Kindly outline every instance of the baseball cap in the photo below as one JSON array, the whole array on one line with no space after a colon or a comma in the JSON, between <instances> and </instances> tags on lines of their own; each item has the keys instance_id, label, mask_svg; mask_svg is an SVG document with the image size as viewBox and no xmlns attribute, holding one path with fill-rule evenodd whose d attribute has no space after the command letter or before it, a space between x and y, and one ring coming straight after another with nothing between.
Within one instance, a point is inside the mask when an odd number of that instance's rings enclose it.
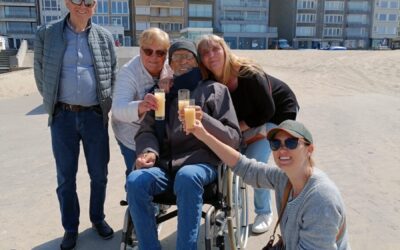
<instances>
[{"instance_id":1,"label":"baseball cap","mask_svg":"<svg viewBox=\"0 0 400 250\"><path fill-rule=\"evenodd\" d=\"M267 139L270 140L274 138L276 134L280 131L283 131L297 138L305 138L303 139L311 144L313 143L313 139L311 134L307 128L301 123L293 120L285 120L277 127L270 130L267 135Z\"/></svg>"}]
</instances>

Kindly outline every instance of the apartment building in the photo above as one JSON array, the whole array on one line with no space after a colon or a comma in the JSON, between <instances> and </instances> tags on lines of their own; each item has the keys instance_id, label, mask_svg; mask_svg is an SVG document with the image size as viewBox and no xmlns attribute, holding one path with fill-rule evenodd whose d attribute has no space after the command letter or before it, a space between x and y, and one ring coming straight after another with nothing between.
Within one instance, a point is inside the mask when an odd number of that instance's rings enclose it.
<instances>
[{"instance_id":1,"label":"apartment building","mask_svg":"<svg viewBox=\"0 0 400 250\"><path fill-rule=\"evenodd\" d=\"M271 25L278 26L278 34L279 38L284 38L292 42L293 47L298 48L323 48L340 45L350 48L369 48L370 29L371 25L372 0L283 0L271 2Z\"/></svg>"},{"instance_id":2,"label":"apartment building","mask_svg":"<svg viewBox=\"0 0 400 250\"><path fill-rule=\"evenodd\" d=\"M374 9L372 18L371 37L371 44L372 48L377 48L389 46L393 38L400 37L400 0L374 0Z\"/></svg>"},{"instance_id":3,"label":"apartment building","mask_svg":"<svg viewBox=\"0 0 400 250\"><path fill-rule=\"evenodd\" d=\"M193 41L197 41L202 35L209 34L213 34L214 21L213 17L215 14L214 0L186 0L185 3L184 13L185 17L185 22L184 27L181 31L181 36L185 38Z\"/></svg>"},{"instance_id":4,"label":"apartment building","mask_svg":"<svg viewBox=\"0 0 400 250\"><path fill-rule=\"evenodd\" d=\"M152 27L157 27L167 32L172 40L182 37L180 32L185 26L185 13L184 15L185 1L183 0L173 0L169 1L163 0L134 0L135 12L135 45L139 44L138 43L138 39L141 33L146 29Z\"/></svg>"},{"instance_id":5,"label":"apartment building","mask_svg":"<svg viewBox=\"0 0 400 250\"><path fill-rule=\"evenodd\" d=\"M345 7L346 13L345 17L344 40L344 44L342 44L348 48L355 49L365 49L370 47L370 43L369 39L371 35L371 30L373 5L373 1L369 0L347 0Z\"/></svg>"},{"instance_id":6,"label":"apartment building","mask_svg":"<svg viewBox=\"0 0 400 250\"><path fill-rule=\"evenodd\" d=\"M39 18L38 25L50 23L51 22L59 19L63 17L68 11L68 10L65 5L63 0L38 0L36 3L38 4L37 8L38 10L38 14Z\"/></svg>"},{"instance_id":7,"label":"apartment building","mask_svg":"<svg viewBox=\"0 0 400 250\"><path fill-rule=\"evenodd\" d=\"M232 49L266 49L268 46L269 40L277 37L277 29L269 26L269 0L216 0L215 33L221 34Z\"/></svg>"},{"instance_id":8,"label":"apartment building","mask_svg":"<svg viewBox=\"0 0 400 250\"><path fill-rule=\"evenodd\" d=\"M19 48L20 44L22 40L27 40L29 47L33 47L37 21L36 8L35 0L0 0L0 34L7 36L9 48Z\"/></svg>"},{"instance_id":9,"label":"apartment building","mask_svg":"<svg viewBox=\"0 0 400 250\"><path fill-rule=\"evenodd\" d=\"M131 12L133 0L97 0L97 4L95 14L92 19L93 22L102 26L111 32L117 45L118 44L126 46L131 46L133 33L131 27ZM46 24L64 17L68 11L64 3L64 0L38 0L38 16L40 16L38 25Z\"/></svg>"}]
</instances>

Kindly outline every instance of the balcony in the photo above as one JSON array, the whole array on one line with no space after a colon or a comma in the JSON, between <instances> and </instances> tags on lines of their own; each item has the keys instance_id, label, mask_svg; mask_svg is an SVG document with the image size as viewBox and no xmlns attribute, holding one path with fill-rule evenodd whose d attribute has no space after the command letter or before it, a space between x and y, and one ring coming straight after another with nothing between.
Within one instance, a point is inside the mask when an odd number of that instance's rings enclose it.
<instances>
[{"instance_id":1,"label":"balcony","mask_svg":"<svg viewBox=\"0 0 400 250\"><path fill-rule=\"evenodd\" d=\"M262 22L266 22L267 20L265 16L265 18L253 19L255 18L250 19L243 16L237 17L223 17L219 20L224 21L228 21L226 22L235 21L239 21L252 22L257 23Z\"/></svg>"},{"instance_id":2,"label":"balcony","mask_svg":"<svg viewBox=\"0 0 400 250\"><path fill-rule=\"evenodd\" d=\"M0 0L0 6L27 6L31 7L35 6L35 0Z\"/></svg>"},{"instance_id":3,"label":"balcony","mask_svg":"<svg viewBox=\"0 0 400 250\"><path fill-rule=\"evenodd\" d=\"M0 17L0 21L5 22L37 22L36 17L6 17L2 16L4 17Z\"/></svg>"},{"instance_id":4,"label":"balcony","mask_svg":"<svg viewBox=\"0 0 400 250\"><path fill-rule=\"evenodd\" d=\"M9 35L20 34L18 35L25 34L33 34L36 32L33 30L28 30L30 29L24 30L14 30L10 29L5 32Z\"/></svg>"},{"instance_id":5,"label":"balcony","mask_svg":"<svg viewBox=\"0 0 400 250\"><path fill-rule=\"evenodd\" d=\"M184 2L183 0L179 1L175 1L159 0L150 0L150 6L153 7L182 7L184 6Z\"/></svg>"},{"instance_id":6,"label":"balcony","mask_svg":"<svg viewBox=\"0 0 400 250\"><path fill-rule=\"evenodd\" d=\"M248 2L242 1L238 3L235 3L225 2L222 7L233 7L248 8L246 7L255 8L267 8L267 4L264 2L261 3L257 2Z\"/></svg>"},{"instance_id":7,"label":"balcony","mask_svg":"<svg viewBox=\"0 0 400 250\"><path fill-rule=\"evenodd\" d=\"M0 0L0 4L3 3L24 3L35 4L35 0Z\"/></svg>"}]
</instances>

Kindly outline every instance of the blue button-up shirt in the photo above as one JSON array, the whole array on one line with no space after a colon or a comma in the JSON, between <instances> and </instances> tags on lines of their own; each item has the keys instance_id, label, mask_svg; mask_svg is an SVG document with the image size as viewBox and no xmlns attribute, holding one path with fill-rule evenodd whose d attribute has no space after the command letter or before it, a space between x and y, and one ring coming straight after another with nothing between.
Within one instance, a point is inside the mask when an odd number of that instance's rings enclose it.
<instances>
[{"instance_id":1,"label":"blue button-up shirt","mask_svg":"<svg viewBox=\"0 0 400 250\"><path fill-rule=\"evenodd\" d=\"M75 105L90 106L99 104L96 91L97 87L92 56L88 43L88 27L85 31L76 33L68 21L66 27L64 30L64 34L67 40L67 47L64 55L61 73L60 85L58 95L58 101Z\"/></svg>"}]
</instances>

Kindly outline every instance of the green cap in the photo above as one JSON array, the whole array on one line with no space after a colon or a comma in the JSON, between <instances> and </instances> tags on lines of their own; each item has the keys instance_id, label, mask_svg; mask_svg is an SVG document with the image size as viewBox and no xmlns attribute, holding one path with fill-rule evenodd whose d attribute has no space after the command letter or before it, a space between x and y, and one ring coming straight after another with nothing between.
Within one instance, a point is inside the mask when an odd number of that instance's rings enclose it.
<instances>
[{"instance_id":1,"label":"green cap","mask_svg":"<svg viewBox=\"0 0 400 250\"><path fill-rule=\"evenodd\" d=\"M270 130L267 135L267 139L270 140L274 138L276 134L280 131L284 131L294 137L299 138L305 138L303 139L311 144L313 143L313 139L311 134L307 128L301 123L293 120L285 120L277 127Z\"/></svg>"}]
</instances>

